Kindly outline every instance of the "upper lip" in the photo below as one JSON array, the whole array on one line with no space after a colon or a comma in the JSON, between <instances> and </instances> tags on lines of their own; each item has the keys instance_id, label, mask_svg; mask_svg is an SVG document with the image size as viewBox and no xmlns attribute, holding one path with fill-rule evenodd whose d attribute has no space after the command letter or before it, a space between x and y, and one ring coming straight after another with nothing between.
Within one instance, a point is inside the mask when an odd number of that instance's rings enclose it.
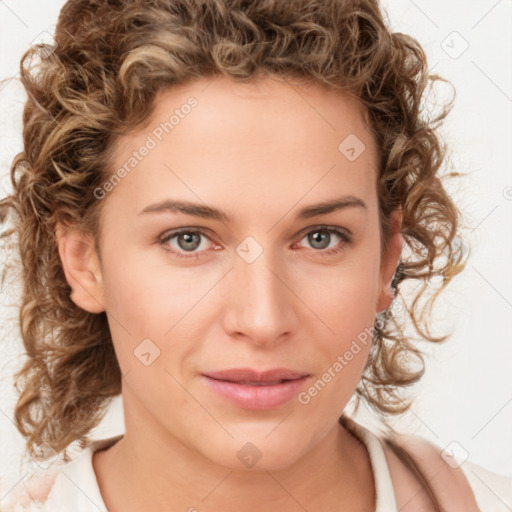
<instances>
[{"instance_id":1,"label":"upper lip","mask_svg":"<svg viewBox=\"0 0 512 512\"><path fill-rule=\"evenodd\" d=\"M304 372L300 372L284 368L277 368L261 372L248 368L238 368L234 369L231 369L213 372L202 374L213 379L235 382L245 381L252 382L264 382L284 380L294 380L310 375Z\"/></svg>"}]
</instances>

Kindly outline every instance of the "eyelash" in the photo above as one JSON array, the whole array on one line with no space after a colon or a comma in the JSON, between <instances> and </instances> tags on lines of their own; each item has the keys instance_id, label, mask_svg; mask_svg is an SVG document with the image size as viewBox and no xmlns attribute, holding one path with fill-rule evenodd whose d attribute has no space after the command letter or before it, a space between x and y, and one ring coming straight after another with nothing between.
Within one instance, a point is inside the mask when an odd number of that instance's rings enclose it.
<instances>
[{"instance_id":1,"label":"eyelash","mask_svg":"<svg viewBox=\"0 0 512 512\"><path fill-rule=\"evenodd\" d=\"M327 232L331 234L333 233L339 236L342 241L336 247L326 250L315 250L323 255L328 256L338 253L344 250L346 245L350 245L352 242L352 237L344 231L334 227L321 225L299 232L300 240L310 233L319 232ZM200 252L189 252L188 254L168 248L167 242L183 233L199 233L211 241L211 240L206 231L200 228L185 228L166 233L159 238L159 244L162 245L165 250L173 254L177 257L186 258L199 258Z\"/></svg>"}]
</instances>

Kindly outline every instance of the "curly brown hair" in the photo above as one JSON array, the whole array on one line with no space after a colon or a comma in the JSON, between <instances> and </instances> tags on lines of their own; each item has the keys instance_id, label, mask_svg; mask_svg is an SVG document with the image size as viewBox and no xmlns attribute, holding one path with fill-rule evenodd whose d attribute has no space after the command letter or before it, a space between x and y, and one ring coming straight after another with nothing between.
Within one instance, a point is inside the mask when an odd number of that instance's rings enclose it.
<instances>
[{"instance_id":1,"label":"curly brown hair","mask_svg":"<svg viewBox=\"0 0 512 512\"><path fill-rule=\"evenodd\" d=\"M356 96L367 109L370 126L379 150L378 189L382 252L386 249L391 232L389 214L400 207L403 213L402 233L408 253L401 258L392 283L420 340L442 342L448 335L434 337L427 326L435 298L466 265L460 240L461 214L443 185L439 170L447 154L437 130L453 105L453 99L443 105L438 113L427 116L422 103L433 84L447 81L428 72L426 56L418 41L408 35L390 32L378 0L70 0L62 7L55 33L55 47L40 45L29 48L20 61L21 81L28 95L23 114L23 151L15 157L11 167L13 193L0 203L0 220L5 223L9 212L13 212L13 227L3 233L4 238L16 233L21 265L22 295L19 315L21 334L27 358L14 380L20 394L15 411L16 426L26 438L28 452L36 458L36 446L44 441L60 452L74 441L86 442L88 432L99 423L111 398L121 393L121 372L115 355L105 313L92 314L75 305L60 262L55 231L56 223L71 224L93 235L98 252L99 217L102 204L93 193L112 173L111 158L115 140L147 121L153 110L156 93L169 87L202 78L223 75L245 82L265 73L318 84ZM386 415L404 413L412 403L401 395L402 389L419 381L424 371L424 360L416 342L403 331L409 322L389 310L377 316L370 355L356 392L357 401L364 398L386 423ZM422 285L415 295L401 296L401 283L413 279ZM425 304L419 303L427 291L431 292ZM445 178L461 175L451 171Z\"/></svg>"}]
</instances>

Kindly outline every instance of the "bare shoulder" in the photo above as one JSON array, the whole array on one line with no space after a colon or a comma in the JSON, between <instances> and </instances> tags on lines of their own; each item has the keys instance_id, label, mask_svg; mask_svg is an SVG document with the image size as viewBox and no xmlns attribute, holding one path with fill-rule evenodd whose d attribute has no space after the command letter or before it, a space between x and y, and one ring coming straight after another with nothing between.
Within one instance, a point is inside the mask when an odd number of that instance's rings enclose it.
<instances>
[{"instance_id":1,"label":"bare shoulder","mask_svg":"<svg viewBox=\"0 0 512 512\"><path fill-rule=\"evenodd\" d=\"M416 462L432 489L441 507L454 512L478 511L476 500L470 485L461 467L446 462L442 455L442 448L419 436L409 436L393 437L392 441L400 452L404 451ZM429 512L435 510L427 493L424 486L408 466L382 438L381 440L388 463L398 508L402 512Z\"/></svg>"}]
</instances>

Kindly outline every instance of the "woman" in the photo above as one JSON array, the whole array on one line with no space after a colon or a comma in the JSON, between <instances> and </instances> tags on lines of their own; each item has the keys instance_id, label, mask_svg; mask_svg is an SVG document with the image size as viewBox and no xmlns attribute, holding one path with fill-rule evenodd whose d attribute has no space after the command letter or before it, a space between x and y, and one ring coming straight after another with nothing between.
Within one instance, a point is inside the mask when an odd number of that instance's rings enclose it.
<instances>
[{"instance_id":1,"label":"woman","mask_svg":"<svg viewBox=\"0 0 512 512\"><path fill-rule=\"evenodd\" d=\"M56 48L48 48L36 70L29 70L30 51L21 76L29 97L24 112L24 149L11 166L14 194L2 202L2 218L12 209L23 268L23 299L20 311L21 331L28 358L16 379L20 393L15 420L31 454L40 460L62 452L66 466L54 466L31 480L5 507L52 510L260 510L269 504L281 510L485 510L485 496L469 481L470 471L446 460L439 448L420 438L378 437L342 413L354 393L383 417L406 411L400 389L421 379L421 352L403 335L405 324L389 311L401 283L414 278L442 290L465 266L457 247L458 211L437 175L445 153L435 130L450 108L434 119L424 119L419 106L429 79L424 52L413 38L389 32L376 1L272 1L253 2L209 0L97 1L69 0L62 9L55 34ZM89 444L86 436L100 420L110 399L122 393L126 434ZM408 314L421 338L433 342L443 340L425 333L428 317L415 300ZM77 440L85 450L70 462L65 450Z\"/></svg>"}]
</instances>

